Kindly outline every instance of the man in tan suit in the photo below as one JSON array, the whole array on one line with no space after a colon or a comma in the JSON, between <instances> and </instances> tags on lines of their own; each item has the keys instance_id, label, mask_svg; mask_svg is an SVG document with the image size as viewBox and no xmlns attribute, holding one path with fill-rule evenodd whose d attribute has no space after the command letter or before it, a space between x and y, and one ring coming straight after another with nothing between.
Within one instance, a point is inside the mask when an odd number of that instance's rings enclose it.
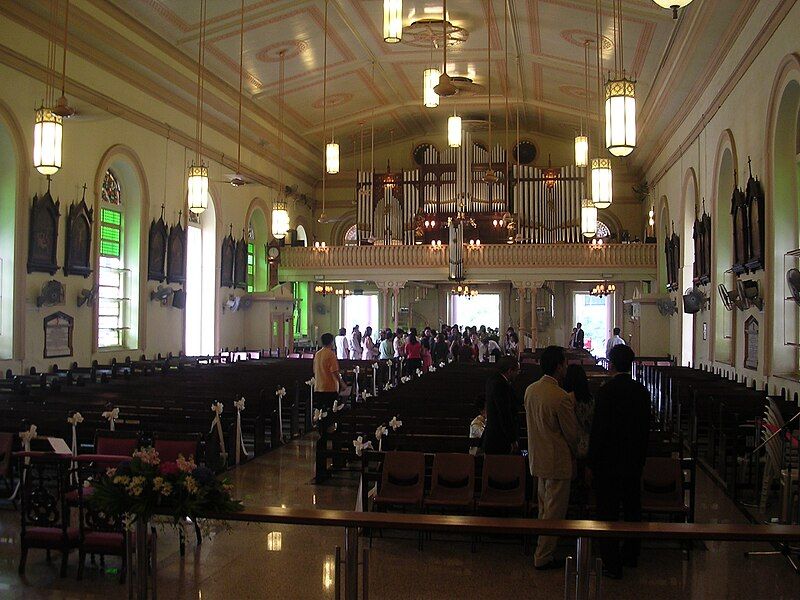
<instances>
[{"instance_id":1,"label":"man in tan suit","mask_svg":"<svg viewBox=\"0 0 800 600\"><path fill-rule=\"evenodd\" d=\"M538 478L538 503L540 519L564 519L568 506L570 490L570 482L573 477L573 457L576 453L579 428L572 403L567 394L560 386L566 371L566 357L563 347L551 346L544 350L541 359L542 377L526 389L524 400L526 415L530 466L532 475ZM534 559L535 568L541 570L561 568L565 562L553 558L558 539L554 536L539 536Z\"/></svg>"}]
</instances>

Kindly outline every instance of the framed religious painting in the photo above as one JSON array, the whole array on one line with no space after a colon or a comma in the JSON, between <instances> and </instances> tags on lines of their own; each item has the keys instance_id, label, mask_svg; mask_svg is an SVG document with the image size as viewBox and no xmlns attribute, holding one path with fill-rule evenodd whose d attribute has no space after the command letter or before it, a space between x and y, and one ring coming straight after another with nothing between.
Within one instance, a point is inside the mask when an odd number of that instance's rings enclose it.
<instances>
[{"instance_id":1,"label":"framed religious painting","mask_svg":"<svg viewBox=\"0 0 800 600\"><path fill-rule=\"evenodd\" d=\"M57 260L57 247L58 227L60 215L58 201L54 202L49 188L43 196L34 196L30 212L28 261L27 262L27 273L44 272L54 275L58 269Z\"/></svg>"},{"instance_id":2,"label":"framed religious painting","mask_svg":"<svg viewBox=\"0 0 800 600\"><path fill-rule=\"evenodd\" d=\"M186 281L186 253L187 233L182 224L180 216L178 222L170 228L167 245L167 272L166 276L168 285L174 283L183 285Z\"/></svg>"},{"instance_id":3,"label":"framed religious painting","mask_svg":"<svg viewBox=\"0 0 800 600\"><path fill-rule=\"evenodd\" d=\"M73 203L68 210L65 240L65 260L63 270L65 275L77 275L87 278L91 273L91 253L93 210L89 209L85 201L85 185L84 187L84 195L80 203Z\"/></svg>"},{"instance_id":4,"label":"framed religious painting","mask_svg":"<svg viewBox=\"0 0 800 600\"><path fill-rule=\"evenodd\" d=\"M749 245L748 259L745 266L752 272L764 268L765 244L765 199L763 189L759 180L753 177L751 173L747 183L745 195L748 208L749 226L749 235L748 239Z\"/></svg>"},{"instance_id":5,"label":"framed religious painting","mask_svg":"<svg viewBox=\"0 0 800 600\"><path fill-rule=\"evenodd\" d=\"M248 243L244 236L241 239L237 240L235 246L234 277L234 288L247 289L248 261L248 254L247 249Z\"/></svg>"},{"instance_id":6,"label":"framed religious painting","mask_svg":"<svg viewBox=\"0 0 800 600\"><path fill-rule=\"evenodd\" d=\"M148 238L148 281L164 281L165 277L165 259L167 243L167 227L164 220L164 209L162 205L162 210L160 218L151 222Z\"/></svg>"},{"instance_id":7,"label":"framed religious painting","mask_svg":"<svg viewBox=\"0 0 800 600\"><path fill-rule=\"evenodd\" d=\"M745 273L747 269L746 264L749 257L749 235L750 227L748 214L748 208L745 194L737 186L734 190L731 200L731 213L733 222L734 263L731 269L737 274Z\"/></svg>"},{"instance_id":8,"label":"framed religious painting","mask_svg":"<svg viewBox=\"0 0 800 600\"><path fill-rule=\"evenodd\" d=\"M234 273L235 251L235 242L232 236L232 225L231 230L228 235L222 240L220 270L220 287L226 287L230 288L234 287Z\"/></svg>"}]
</instances>

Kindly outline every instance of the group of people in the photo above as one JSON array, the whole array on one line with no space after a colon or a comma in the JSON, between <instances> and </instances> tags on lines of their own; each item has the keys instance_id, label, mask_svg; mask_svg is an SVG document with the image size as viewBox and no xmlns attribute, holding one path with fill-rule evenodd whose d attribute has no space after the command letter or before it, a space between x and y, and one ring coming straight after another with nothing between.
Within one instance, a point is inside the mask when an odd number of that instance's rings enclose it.
<instances>
[{"instance_id":1,"label":"group of people","mask_svg":"<svg viewBox=\"0 0 800 600\"><path fill-rule=\"evenodd\" d=\"M557 345L546 348L541 356L542 377L527 388L524 397L530 469L538 481L537 494L540 519L565 519L573 483L579 488L591 486L595 491L597 519L611 521L618 520L621 506L626 521L641 521L641 478L646 456L650 424L650 398L645 388L630 376L635 354L626 344L617 344L609 350L609 361L612 378L602 386L593 399L586 373L580 365L567 365L565 350ZM486 382L485 410L472 424L470 433L473 437L483 425L481 448L485 454L511 454L519 452L519 407L511 383L519 372L518 360L509 356L499 360L497 373ZM614 578L621 578L623 566L636 567L640 547L633 541L623 543L621 550L618 541L604 540L599 544L605 575ZM555 557L557 537L540 535L534 559L535 568L544 570L563 567L564 561Z\"/></svg>"},{"instance_id":2,"label":"group of people","mask_svg":"<svg viewBox=\"0 0 800 600\"><path fill-rule=\"evenodd\" d=\"M339 334L334 339L336 356L341 360L366 360L403 358L410 373L419 368L427 369L430 365L450 361L494 362L505 354L517 355L519 348L519 338L513 327L508 328L501 342L500 330L484 327L467 326L462 329L456 324L451 326L443 324L438 332L427 325L419 336L417 329L412 327L408 331L398 328L394 331L390 328L379 330L374 340L372 327L366 327L362 335L359 325L355 325L349 335L345 328L339 328Z\"/></svg>"},{"instance_id":3,"label":"group of people","mask_svg":"<svg viewBox=\"0 0 800 600\"><path fill-rule=\"evenodd\" d=\"M585 333L581 322L578 322L573 329L567 344L569 348L585 349ZM625 341L621 338L621 329L618 327L614 327L612 336L606 342L605 354L606 358L610 359L610 355L611 349L618 345L625 345Z\"/></svg>"}]
</instances>

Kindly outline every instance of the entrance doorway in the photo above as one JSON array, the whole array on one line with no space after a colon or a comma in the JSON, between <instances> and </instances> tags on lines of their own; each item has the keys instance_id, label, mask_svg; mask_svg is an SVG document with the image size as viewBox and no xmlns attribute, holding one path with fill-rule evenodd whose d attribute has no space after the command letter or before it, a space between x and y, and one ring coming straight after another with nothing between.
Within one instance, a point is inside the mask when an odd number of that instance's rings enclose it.
<instances>
[{"instance_id":1,"label":"entrance doorway","mask_svg":"<svg viewBox=\"0 0 800 600\"><path fill-rule=\"evenodd\" d=\"M489 328L498 329L500 325L500 294L481 293L473 297L466 297L455 295L451 295L451 316L450 323L465 326L472 326L479 327L483 325Z\"/></svg>"},{"instance_id":2,"label":"entrance doorway","mask_svg":"<svg viewBox=\"0 0 800 600\"><path fill-rule=\"evenodd\" d=\"M593 296L587 293L575 293L574 300L574 307L575 323L580 322L584 331L584 347L596 357L604 357L606 342L610 334L611 310L613 306L613 295L605 297Z\"/></svg>"},{"instance_id":3,"label":"entrance doorway","mask_svg":"<svg viewBox=\"0 0 800 600\"><path fill-rule=\"evenodd\" d=\"M364 294L362 295L352 295L344 297L342 304L342 325L346 330L348 335L351 333L354 326L359 325L362 335L368 325L377 331L380 327L378 308L378 296L375 294Z\"/></svg>"}]
</instances>

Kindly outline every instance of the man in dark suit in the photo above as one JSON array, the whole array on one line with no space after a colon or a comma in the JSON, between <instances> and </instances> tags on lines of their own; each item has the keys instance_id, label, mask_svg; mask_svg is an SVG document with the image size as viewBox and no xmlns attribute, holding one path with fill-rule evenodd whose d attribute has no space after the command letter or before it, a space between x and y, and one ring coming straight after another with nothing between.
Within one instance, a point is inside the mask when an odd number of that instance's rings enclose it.
<instances>
[{"instance_id":1,"label":"man in dark suit","mask_svg":"<svg viewBox=\"0 0 800 600\"><path fill-rule=\"evenodd\" d=\"M584 349L584 340L585 334L582 328L582 323L578 322L576 325L576 329L574 341L574 348Z\"/></svg>"},{"instance_id":2,"label":"man in dark suit","mask_svg":"<svg viewBox=\"0 0 800 600\"><path fill-rule=\"evenodd\" d=\"M519 373L519 363L515 357L506 356L499 359L497 363L497 371L490 376L486 383L486 425L483 435L482 447L485 454L512 454L518 450L519 428L519 406L511 382Z\"/></svg>"},{"instance_id":3,"label":"man in dark suit","mask_svg":"<svg viewBox=\"0 0 800 600\"><path fill-rule=\"evenodd\" d=\"M641 480L647 452L650 420L650 397L645 388L631 377L631 368L635 355L630 346L618 345L609 352L610 370L614 377L599 389L596 400L587 461L596 494L598 520L615 521L619 519L621 504L625 521L641 522ZM621 578L623 565L633 567L637 564L639 552L639 541L627 540L623 543L621 553L619 540L607 539L599 544L604 574L613 578Z\"/></svg>"}]
</instances>

